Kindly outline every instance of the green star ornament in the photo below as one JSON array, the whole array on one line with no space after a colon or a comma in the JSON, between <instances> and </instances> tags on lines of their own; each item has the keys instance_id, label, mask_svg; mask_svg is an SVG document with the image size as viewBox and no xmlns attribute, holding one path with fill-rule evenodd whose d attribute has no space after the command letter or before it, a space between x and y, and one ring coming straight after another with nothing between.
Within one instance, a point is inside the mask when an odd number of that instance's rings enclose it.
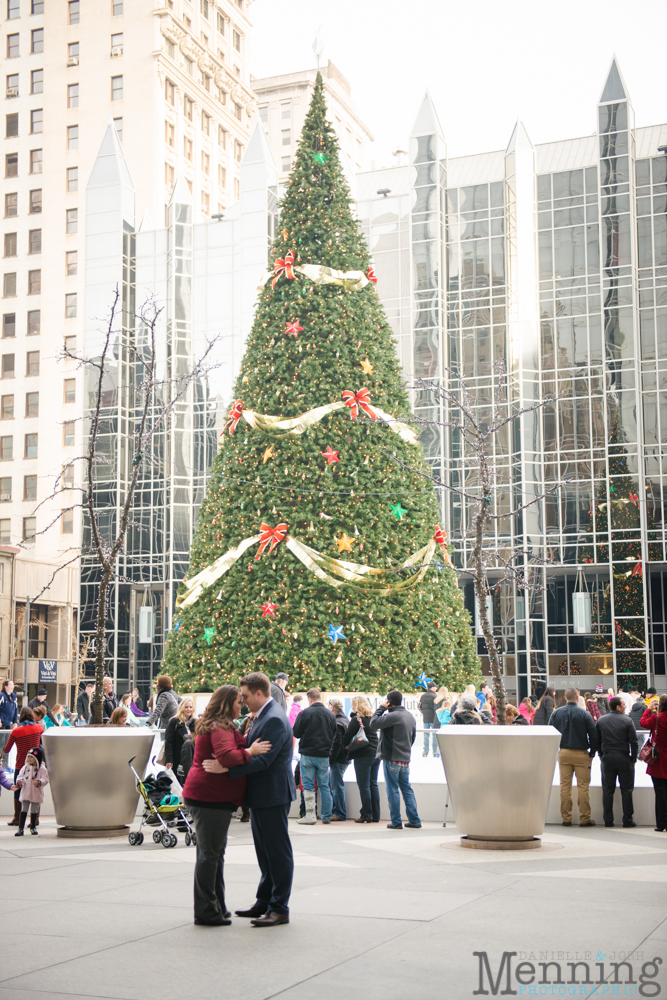
<instances>
[{"instance_id":1,"label":"green star ornament","mask_svg":"<svg viewBox=\"0 0 667 1000\"><path fill-rule=\"evenodd\" d=\"M314 162L319 164L324 165L324 164L328 158L322 151L315 153L311 153L311 157L313 158Z\"/></svg>"},{"instance_id":2,"label":"green star ornament","mask_svg":"<svg viewBox=\"0 0 667 1000\"><path fill-rule=\"evenodd\" d=\"M204 636L209 646L210 646L216 633L215 627L207 627L204 631Z\"/></svg>"},{"instance_id":3,"label":"green star ornament","mask_svg":"<svg viewBox=\"0 0 667 1000\"><path fill-rule=\"evenodd\" d=\"M391 513L395 516L400 520L402 520L404 515L407 513L407 509L402 507L400 501L395 504L390 504Z\"/></svg>"}]
</instances>

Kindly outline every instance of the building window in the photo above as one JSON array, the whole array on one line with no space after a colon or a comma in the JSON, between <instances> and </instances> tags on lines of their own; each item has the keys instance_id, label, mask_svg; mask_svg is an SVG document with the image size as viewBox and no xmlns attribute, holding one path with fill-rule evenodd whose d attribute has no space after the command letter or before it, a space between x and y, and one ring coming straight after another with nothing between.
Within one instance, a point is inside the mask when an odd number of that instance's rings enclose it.
<instances>
[{"instance_id":1,"label":"building window","mask_svg":"<svg viewBox=\"0 0 667 1000\"><path fill-rule=\"evenodd\" d=\"M61 521L61 530L63 534L73 534L74 530L74 514L73 510L67 510L62 512Z\"/></svg>"},{"instance_id":2,"label":"building window","mask_svg":"<svg viewBox=\"0 0 667 1000\"><path fill-rule=\"evenodd\" d=\"M19 134L19 117L17 113L6 114L6 126L5 137L8 138L17 137Z\"/></svg>"},{"instance_id":3,"label":"building window","mask_svg":"<svg viewBox=\"0 0 667 1000\"><path fill-rule=\"evenodd\" d=\"M26 353L26 376L30 377L39 375L40 369L40 351L30 351Z\"/></svg>"},{"instance_id":4,"label":"building window","mask_svg":"<svg viewBox=\"0 0 667 1000\"><path fill-rule=\"evenodd\" d=\"M3 395L0 400L0 415L2 419L14 419L14 395Z\"/></svg>"},{"instance_id":5,"label":"building window","mask_svg":"<svg viewBox=\"0 0 667 1000\"><path fill-rule=\"evenodd\" d=\"M210 93L211 86L211 78L207 73L202 72L201 83L205 90Z\"/></svg>"},{"instance_id":6,"label":"building window","mask_svg":"<svg viewBox=\"0 0 667 1000\"><path fill-rule=\"evenodd\" d=\"M35 432L31 434L26 434L24 442L24 458L34 458L38 457L38 436Z\"/></svg>"},{"instance_id":7,"label":"building window","mask_svg":"<svg viewBox=\"0 0 667 1000\"><path fill-rule=\"evenodd\" d=\"M287 146L291 145L291 129L285 129L281 131L281 146Z\"/></svg>"},{"instance_id":8,"label":"building window","mask_svg":"<svg viewBox=\"0 0 667 1000\"><path fill-rule=\"evenodd\" d=\"M2 379L14 378L15 374L15 354L2 354L1 371Z\"/></svg>"},{"instance_id":9,"label":"building window","mask_svg":"<svg viewBox=\"0 0 667 1000\"><path fill-rule=\"evenodd\" d=\"M209 4L208 0L201 0L201 12L203 17L208 20L209 18ZM15 1L18 2L18 0Z\"/></svg>"},{"instance_id":10,"label":"building window","mask_svg":"<svg viewBox=\"0 0 667 1000\"><path fill-rule=\"evenodd\" d=\"M27 314L27 335L31 336L39 334L41 329L41 314L40 310L30 310Z\"/></svg>"},{"instance_id":11,"label":"building window","mask_svg":"<svg viewBox=\"0 0 667 1000\"><path fill-rule=\"evenodd\" d=\"M189 121L193 121L193 115L194 101L189 98L190 97L184 96L184 115Z\"/></svg>"},{"instance_id":12,"label":"building window","mask_svg":"<svg viewBox=\"0 0 667 1000\"><path fill-rule=\"evenodd\" d=\"M23 525L22 538L22 542L34 542L36 537L36 517L25 517L21 520ZM33 626L31 621L30 626L31 632L32 630Z\"/></svg>"},{"instance_id":13,"label":"building window","mask_svg":"<svg viewBox=\"0 0 667 1000\"><path fill-rule=\"evenodd\" d=\"M18 175L18 153L10 153L5 155L5 177L13 177Z\"/></svg>"},{"instance_id":14,"label":"building window","mask_svg":"<svg viewBox=\"0 0 667 1000\"><path fill-rule=\"evenodd\" d=\"M76 379L64 379L64 387L63 391L64 395L63 402L66 404L76 402Z\"/></svg>"},{"instance_id":15,"label":"building window","mask_svg":"<svg viewBox=\"0 0 667 1000\"><path fill-rule=\"evenodd\" d=\"M206 112L202 112L202 116L201 123L202 131L206 136L210 135L210 126L211 118Z\"/></svg>"},{"instance_id":16,"label":"building window","mask_svg":"<svg viewBox=\"0 0 667 1000\"><path fill-rule=\"evenodd\" d=\"M31 71L31 94L43 93L44 73L43 69L39 69Z\"/></svg>"},{"instance_id":17,"label":"building window","mask_svg":"<svg viewBox=\"0 0 667 1000\"><path fill-rule=\"evenodd\" d=\"M174 184L174 178L175 176L174 167L169 164L165 164L165 185L171 189Z\"/></svg>"},{"instance_id":18,"label":"building window","mask_svg":"<svg viewBox=\"0 0 667 1000\"><path fill-rule=\"evenodd\" d=\"M2 335L3 339L10 338L14 338L16 334L16 317L15 312L11 314L4 314L3 318Z\"/></svg>"},{"instance_id":19,"label":"building window","mask_svg":"<svg viewBox=\"0 0 667 1000\"><path fill-rule=\"evenodd\" d=\"M70 489L74 487L74 467L71 463L63 467L62 478L62 483L63 489Z\"/></svg>"},{"instance_id":20,"label":"building window","mask_svg":"<svg viewBox=\"0 0 667 1000\"><path fill-rule=\"evenodd\" d=\"M123 117L113 118L116 134L119 140L122 144L123 136Z\"/></svg>"},{"instance_id":21,"label":"building window","mask_svg":"<svg viewBox=\"0 0 667 1000\"><path fill-rule=\"evenodd\" d=\"M42 174L42 155L43 151L40 149L30 150L30 168L29 172L32 174Z\"/></svg>"},{"instance_id":22,"label":"building window","mask_svg":"<svg viewBox=\"0 0 667 1000\"><path fill-rule=\"evenodd\" d=\"M240 185L239 180L236 176L234 179L234 196L237 201L240 197Z\"/></svg>"},{"instance_id":23,"label":"building window","mask_svg":"<svg viewBox=\"0 0 667 1000\"><path fill-rule=\"evenodd\" d=\"M234 113L237 120L242 121L242 117L243 111L242 106L235 102L234 107Z\"/></svg>"},{"instance_id":24,"label":"building window","mask_svg":"<svg viewBox=\"0 0 667 1000\"><path fill-rule=\"evenodd\" d=\"M176 88L174 83L167 78L165 81L165 99L170 105L175 106L175 92Z\"/></svg>"},{"instance_id":25,"label":"building window","mask_svg":"<svg viewBox=\"0 0 667 1000\"><path fill-rule=\"evenodd\" d=\"M75 208L66 210L66 230L67 234L73 234L78 232L78 209Z\"/></svg>"},{"instance_id":26,"label":"building window","mask_svg":"<svg viewBox=\"0 0 667 1000\"><path fill-rule=\"evenodd\" d=\"M7 54L7 58L15 58L20 55L19 44L19 33L15 34L11 34L7 35L7 46L6 50Z\"/></svg>"},{"instance_id":27,"label":"building window","mask_svg":"<svg viewBox=\"0 0 667 1000\"><path fill-rule=\"evenodd\" d=\"M24 501L29 501L36 500L37 496L37 475L25 475L24 480L23 497Z\"/></svg>"},{"instance_id":28,"label":"building window","mask_svg":"<svg viewBox=\"0 0 667 1000\"><path fill-rule=\"evenodd\" d=\"M11 544L11 519L0 519L0 544Z\"/></svg>"},{"instance_id":29,"label":"building window","mask_svg":"<svg viewBox=\"0 0 667 1000\"><path fill-rule=\"evenodd\" d=\"M227 175L226 168L220 164L218 167L218 183L221 188L226 188L227 182Z\"/></svg>"},{"instance_id":30,"label":"building window","mask_svg":"<svg viewBox=\"0 0 667 1000\"><path fill-rule=\"evenodd\" d=\"M281 169L283 173L291 171L291 157L287 156L281 158Z\"/></svg>"},{"instance_id":31,"label":"building window","mask_svg":"<svg viewBox=\"0 0 667 1000\"><path fill-rule=\"evenodd\" d=\"M185 137L184 140L184 155L186 160L192 163L193 147L193 143L189 138Z\"/></svg>"},{"instance_id":32,"label":"building window","mask_svg":"<svg viewBox=\"0 0 667 1000\"><path fill-rule=\"evenodd\" d=\"M203 174L210 175L210 158L209 154L202 152L201 157L201 166Z\"/></svg>"},{"instance_id":33,"label":"building window","mask_svg":"<svg viewBox=\"0 0 667 1000\"><path fill-rule=\"evenodd\" d=\"M113 76L111 79L111 101L123 100L123 75L118 76Z\"/></svg>"},{"instance_id":34,"label":"building window","mask_svg":"<svg viewBox=\"0 0 667 1000\"><path fill-rule=\"evenodd\" d=\"M25 407L25 418L35 418L39 416L39 392L26 392Z\"/></svg>"},{"instance_id":35,"label":"building window","mask_svg":"<svg viewBox=\"0 0 667 1000\"><path fill-rule=\"evenodd\" d=\"M269 110L268 105L263 105L258 108L258 114L260 122L264 124L268 123L269 114Z\"/></svg>"},{"instance_id":36,"label":"building window","mask_svg":"<svg viewBox=\"0 0 667 1000\"><path fill-rule=\"evenodd\" d=\"M281 103L281 118L284 120L291 118L291 101Z\"/></svg>"},{"instance_id":37,"label":"building window","mask_svg":"<svg viewBox=\"0 0 667 1000\"><path fill-rule=\"evenodd\" d=\"M4 233L4 257L13 257L17 256L17 233Z\"/></svg>"},{"instance_id":38,"label":"building window","mask_svg":"<svg viewBox=\"0 0 667 1000\"><path fill-rule=\"evenodd\" d=\"M194 76L194 61L190 59L186 56L184 59L184 64L186 73L192 77Z\"/></svg>"},{"instance_id":39,"label":"building window","mask_svg":"<svg viewBox=\"0 0 667 1000\"><path fill-rule=\"evenodd\" d=\"M78 191L78 167L72 167L67 169L67 191Z\"/></svg>"},{"instance_id":40,"label":"building window","mask_svg":"<svg viewBox=\"0 0 667 1000\"><path fill-rule=\"evenodd\" d=\"M222 88L217 88L217 97L219 102L225 107L227 103L227 92Z\"/></svg>"},{"instance_id":41,"label":"building window","mask_svg":"<svg viewBox=\"0 0 667 1000\"><path fill-rule=\"evenodd\" d=\"M79 24L80 16L80 4L79 0L69 0L68 8L69 22L70 25Z\"/></svg>"},{"instance_id":42,"label":"building window","mask_svg":"<svg viewBox=\"0 0 667 1000\"><path fill-rule=\"evenodd\" d=\"M6 98L19 97L19 73L6 75Z\"/></svg>"},{"instance_id":43,"label":"building window","mask_svg":"<svg viewBox=\"0 0 667 1000\"><path fill-rule=\"evenodd\" d=\"M78 272L78 251L70 251L66 253L66 276L75 276Z\"/></svg>"},{"instance_id":44,"label":"building window","mask_svg":"<svg viewBox=\"0 0 667 1000\"><path fill-rule=\"evenodd\" d=\"M234 140L234 157L237 162L240 162L242 156L243 150L243 146L238 140Z\"/></svg>"},{"instance_id":45,"label":"building window","mask_svg":"<svg viewBox=\"0 0 667 1000\"><path fill-rule=\"evenodd\" d=\"M225 150L227 142L227 138L228 132L221 126L219 126L218 131L218 143L221 148Z\"/></svg>"},{"instance_id":46,"label":"building window","mask_svg":"<svg viewBox=\"0 0 667 1000\"><path fill-rule=\"evenodd\" d=\"M39 229L29 231L29 254L40 254L42 249L42 230Z\"/></svg>"},{"instance_id":47,"label":"building window","mask_svg":"<svg viewBox=\"0 0 667 1000\"><path fill-rule=\"evenodd\" d=\"M73 42L68 44L68 64L73 65L78 65L79 59L79 42Z\"/></svg>"},{"instance_id":48,"label":"building window","mask_svg":"<svg viewBox=\"0 0 667 1000\"><path fill-rule=\"evenodd\" d=\"M124 42L123 37L123 32L111 34L111 57L119 57L123 55L123 46Z\"/></svg>"},{"instance_id":49,"label":"building window","mask_svg":"<svg viewBox=\"0 0 667 1000\"><path fill-rule=\"evenodd\" d=\"M40 14L44 14L44 0L32 0L31 11L32 15Z\"/></svg>"},{"instance_id":50,"label":"building window","mask_svg":"<svg viewBox=\"0 0 667 1000\"><path fill-rule=\"evenodd\" d=\"M32 270L28 272L28 294L31 295L41 294L41 270Z\"/></svg>"},{"instance_id":51,"label":"building window","mask_svg":"<svg viewBox=\"0 0 667 1000\"><path fill-rule=\"evenodd\" d=\"M77 315L77 293L66 294L66 318L75 318Z\"/></svg>"},{"instance_id":52,"label":"building window","mask_svg":"<svg viewBox=\"0 0 667 1000\"><path fill-rule=\"evenodd\" d=\"M201 198L202 206L202 214L208 216L210 213L210 198L209 194L202 192Z\"/></svg>"},{"instance_id":53,"label":"building window","mask_svg":"<svg viewBox=\"0 0 667 1000\"><path fill-rule=\"evenodd\" d=\"M235 28L233 31L233 45L236 51L241 52L241 35Z\"/></svg>"},{"instance_id":54,"label":"building window","mask_svg":"<svg viewBox=\"0 0 667 1000\"><path fill-rule=\"evenodd\" d=\"M31 53L35 54L44 52L44 29L34 29L31 33Z\"/></svg>"},{"instance_id":55,"label":"building window","mask_svg":"<svg viewBox=\"0 0 667 1000\"><path fill-rule=\"evenodd\" d=\"M75 442L75 421L65 421L63 424L63 446L73 446Z\"/></svg>"},{"instance_id":56,"label":"building window","mask_svg":"<svg viewBox=\"0 0 667 1000\"><path fill-rule=\"evenodd\" d=\"M71 335L64 337L63 348L64 346L64 351L73 354L76 350L76 336Z\"/></svg>"},{"instance_id":57,"label":"building window","mask_svg":"<svg viewBox=\"0 0 667 1000\"><path fill-rule=\"evenodd\" d=\"M43 109L35 109L30 112L30 130L31 134L38 134L43 132Z\"/></svg>"},{"instance_id":58,"label":"building window","mask_svg":"<svg viewBox=\"0 0 667 1000\"><path fill-rule=\"evenodd\" d=\"M224 37L226 33L226 28L225 19L222 14L218 12L217 15L217 27L218 33Z\"/></svg>"},{"instance_id":59,"label":"building window","mask_svg":"<svg viewBox=\"0 0 667 1000\"><path fill-rule=\"evenodd\" d=\"M69 84L67 88L67 108L75 108L79 106L79 83Z\"/></svg>"},{"instance_id":60,"label":"building window","mask_svg":"<svg viewBox=\"0 0 667 1000\"><path fill-rule=\"evenodd\" d=\"M20 17L20 0L7 0L7 20L18 18Z\"/></svg>"},{"instance_id":61,"label":"building window","mask_svg":"<svg viewBox=\"0 0 667 1000\"><path fill-rule=\"evenodd\" d=\"M42 189L34 189L29 192L29 214L41 214L42 210Z\"/></svg>"},{"instance_id":62,"label":"building window","mask_svg":"<svg viewBox=\"0 0 667 1000\"><path fill-rule=\"evenodd\" d=\"M3 276L3 297L12 297L16 296L16 272L12 273L5 273Z\"/></svg>"},{"instance_id":63,"label":"building window","mask_svg":"<svg viewBox=\"0 0 667 1000\"><path fill-rule=\"evenodd\" d=\"M11 501L12 497L12 477L0 477L0 501L5 502Z\"/></svg>"},{"instance_id":64,"label":"building window","mask_svg":"<svg viewBox=\"0 0 667 1000\"><path fill-rule=\"evenodd\" d=\"M112 0L112 16L119 16L123 14L123 0Z\"/></svg>"},{"instance_id":65,"label":"building window","mask_svg":"<svg viewBox=\"0 0 667 1000\"><path fill-rule=\"evenodd\" d=\"M79 130L78 125L72 125L67 128L67 147L69 150L78 149L79 135Z\"/></svg>"},{"instance_id":66,"label":"building window","mask_svg":"<svg viewBox=\"0 0 667 1000\"><path fill-rule=\"evenodd\" d=\"M175 145L175 132L174 125L168 122L165 122L165 142L173 148Z\"/></svg>"},{"instance_id":67,"label":"building window","mask_svg":"<svg viewBox=\"0 0 667 1000\"><path fill-rule=\"evenodd\" d=\"M0 460L5 461L13 460L13 436L5 436L0 438Z\"/></svg>"}]
</instances>

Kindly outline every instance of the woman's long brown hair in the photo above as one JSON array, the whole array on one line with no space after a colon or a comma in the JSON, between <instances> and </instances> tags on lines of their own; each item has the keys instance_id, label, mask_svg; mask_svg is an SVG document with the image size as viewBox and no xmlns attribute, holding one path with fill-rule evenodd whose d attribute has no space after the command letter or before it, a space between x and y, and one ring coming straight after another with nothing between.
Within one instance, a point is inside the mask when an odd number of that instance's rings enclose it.
<instances>
[{"instance_id":1,"label":"woman's long brown hair","mask_svg":"<svg viewBox=\"0 0 667 1000\"><path fill-rule=\"evenodd\" d=\"M213 694L204 712L197 722L195 728L195 736L209 733L214 728L219 727L229 730L235 729L233 710L234 703L239 695L239 688L234 685L221 685Z\"/></svg>"}]
</instances>

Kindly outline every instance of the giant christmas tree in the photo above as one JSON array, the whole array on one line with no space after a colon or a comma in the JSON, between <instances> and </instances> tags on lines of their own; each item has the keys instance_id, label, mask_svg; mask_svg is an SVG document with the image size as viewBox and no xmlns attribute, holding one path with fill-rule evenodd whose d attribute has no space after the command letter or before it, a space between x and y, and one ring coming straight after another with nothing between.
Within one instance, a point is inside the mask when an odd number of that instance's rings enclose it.
<instances>
[{"instance_id":1,"label":"giant christmas tree","mask_svg":"<svg viewBox=\"0 0 667 1000\"><path fill-rule=\"evenodd\" d=\"M390 330L376 293L368 251L351 212L350 193L341 170L335 133L326 120L322 81L319 74L281 212L280 229L272 249L271 271L263 285L232 405L200 512L187 580L181 589L163 666L181 690L192 690L234 680L249 670L287 671L292 687L368 691L396 686L408 691L421 673L457 688L481 677L470 625L438 521L438 507L415 432L399 418L409 418L409 407Z\"/></svg>"}]
</instances>

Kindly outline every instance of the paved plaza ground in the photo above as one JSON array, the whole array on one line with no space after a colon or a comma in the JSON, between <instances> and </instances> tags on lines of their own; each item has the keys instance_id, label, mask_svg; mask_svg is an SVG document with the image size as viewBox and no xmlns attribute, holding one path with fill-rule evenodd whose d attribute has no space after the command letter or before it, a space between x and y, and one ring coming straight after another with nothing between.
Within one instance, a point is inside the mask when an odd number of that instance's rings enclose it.
<instances>
[{"instance_id":1,"label":"paved plaza ground","mask_svg":"<svg viewBox=\"0 0 667 1000\"><path fill-rule=\"evenodd\" d=\"M169 851L150 842L132 849L126 840L57 840L54 819L43 818L39 837L16 838L4 822L0 831L0 863L3 922L0 1000L44 1000L48 998L133 998L261 1000L338 1000L342 997L389 1000L472 997L479 986L479 960L472 952L485 950L495 977L504 950L535 961L585 959L608 963L631 956L637 979L642 964L659 956L664 962L658 977L662 992L637 993L638 987L587 986L588 996L636 995L667 996L667 836L645 827L633 830L547 826L542 851L508 853L460 849L455 829L431 822L418 831L390 831L381 825L330 824L304 828L289 822L297 861L290 926L258 930L239 918L228 928L200 928L192 924L192 879L194 851L182 842ZM232 910L253 903L257 871L249 827L233 820L226 867L229 906ZM557 987L537 987L537 995L563 995ZM529 995L529 986L515 987L521 995Z\"/></svg>"}]
</instances>

